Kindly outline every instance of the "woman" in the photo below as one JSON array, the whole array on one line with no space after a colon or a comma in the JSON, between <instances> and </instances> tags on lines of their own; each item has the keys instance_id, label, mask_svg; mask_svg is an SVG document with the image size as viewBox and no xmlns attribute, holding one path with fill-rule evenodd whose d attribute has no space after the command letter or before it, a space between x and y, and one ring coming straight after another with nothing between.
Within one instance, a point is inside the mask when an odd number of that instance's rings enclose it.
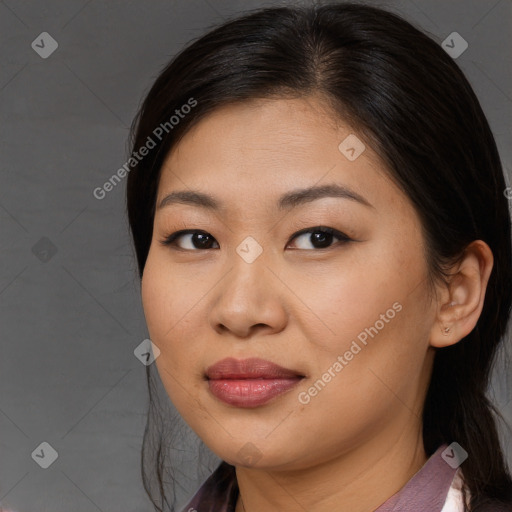
<instances>
[{"instance_id":1,"label":"woman","mask_svg":"<svg viewBox=\"0 0 512 512\"><path fill-rule=\"evenodd\" d=\"M502 168L493 135L471 86L451 58L438 44L398 16L374 7L348 3L321 6L265 8L221 25L187 47L163 70L145 99L134 126L133 154L127 187L127 207L141 278L143 307L151 339L160 352L155 363L165 391L183 419L222 463L182 510L253 512L296 511L318 512L511 510L511 480L499 442L493 410L485 392L494 354L505 333L511 305L511 229ZM157 475L157 489L145 471L144 482L157 510L176 510L163 484L171 446L164 441L172 423L151 400L142 460ZM154 369L148 365L148 386L154 394Z\"/></svg>"}]
</instances>

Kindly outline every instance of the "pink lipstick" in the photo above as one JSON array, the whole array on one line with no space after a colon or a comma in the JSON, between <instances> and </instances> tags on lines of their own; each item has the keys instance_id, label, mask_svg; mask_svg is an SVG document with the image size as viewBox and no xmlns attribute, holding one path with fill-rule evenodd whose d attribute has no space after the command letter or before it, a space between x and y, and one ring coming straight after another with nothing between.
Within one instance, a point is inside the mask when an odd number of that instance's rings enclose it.
<instances>
[{"instance_id":1,"label":"pink lipstick","mask_svg":"<svg viewBox=\"0 0 512 512\"><path fill-rule=\"evenodd\" d=\"M304 378L304 375L297 371L286 368L266 360L255 358L239 360L232 358L227 358L217 362L206 370L206 375L210 392L219 399L228 404L239 407L250 408L257 407L266 403L275 397L289 390Z\"/></svg>"}]
</instances>

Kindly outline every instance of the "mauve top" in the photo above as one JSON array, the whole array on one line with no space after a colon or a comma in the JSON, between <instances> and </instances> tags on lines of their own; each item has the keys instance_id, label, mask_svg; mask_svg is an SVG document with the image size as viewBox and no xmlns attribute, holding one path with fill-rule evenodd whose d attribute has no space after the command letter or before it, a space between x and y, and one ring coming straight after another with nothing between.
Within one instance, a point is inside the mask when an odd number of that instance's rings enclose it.
<instances>
[{"instance_id":1,"label":"mauve top","mask_svg":"<svg viewBox=\"0 0 512 512\"><path fill-rule=\"evenodd\" d=\"M462 495L460 491L462 474L455 464L450 465L447 461L449 457L448 445L444 444L437 449L418 472L405 484L403 488L372 512L463 512ZM239 493L236 477L235 467L223 461L203 484L181 512L234 512ZM512 512L512 507L504 505L491 506L482 508L480 512Z\"/></svg>"}]
</instances>

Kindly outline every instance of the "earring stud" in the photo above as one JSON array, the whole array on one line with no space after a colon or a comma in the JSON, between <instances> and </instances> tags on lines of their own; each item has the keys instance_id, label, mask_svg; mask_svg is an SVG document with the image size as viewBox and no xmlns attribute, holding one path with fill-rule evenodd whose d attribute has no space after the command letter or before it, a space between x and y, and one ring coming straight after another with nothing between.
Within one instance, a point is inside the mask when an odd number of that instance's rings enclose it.
<instances>
[{"instance_id":1,"label":"earring stud","mask_svg":"<svg viewBox=\"0 0 512 512\"><path fill-rule=\"evenodd\" d=\"M442 330L442 334L445 335L449 335L451 329L448 327L444 327Z\"/></svg>"}]
</instances>

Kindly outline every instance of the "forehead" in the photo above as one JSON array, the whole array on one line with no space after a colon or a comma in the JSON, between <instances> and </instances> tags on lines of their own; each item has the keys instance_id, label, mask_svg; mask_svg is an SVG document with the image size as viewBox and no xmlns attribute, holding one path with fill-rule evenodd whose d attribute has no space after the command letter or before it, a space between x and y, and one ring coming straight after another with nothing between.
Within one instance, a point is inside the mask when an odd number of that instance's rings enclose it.
<instances>
[{"instance_id":1,"label":"forehead","mask_svg":"<svg viewBox=\"0 0 512 512\"><path fill-rule=\"evenodd\" d=\"M340 144L347 140L363 143L351 126L336 118L323 99L316 97L296 99L259 99L228 105L218 108L194 126L172 150L165 160L161 174L157 202L166 194L175 189L202 189L228 202L239 201L270 201L290 189L334 182L364 192L371 202L372 190L391 185L378 157L366 143L364 150L355 160L350 160L340 149Z\"/></svg>"}]
</instances>

